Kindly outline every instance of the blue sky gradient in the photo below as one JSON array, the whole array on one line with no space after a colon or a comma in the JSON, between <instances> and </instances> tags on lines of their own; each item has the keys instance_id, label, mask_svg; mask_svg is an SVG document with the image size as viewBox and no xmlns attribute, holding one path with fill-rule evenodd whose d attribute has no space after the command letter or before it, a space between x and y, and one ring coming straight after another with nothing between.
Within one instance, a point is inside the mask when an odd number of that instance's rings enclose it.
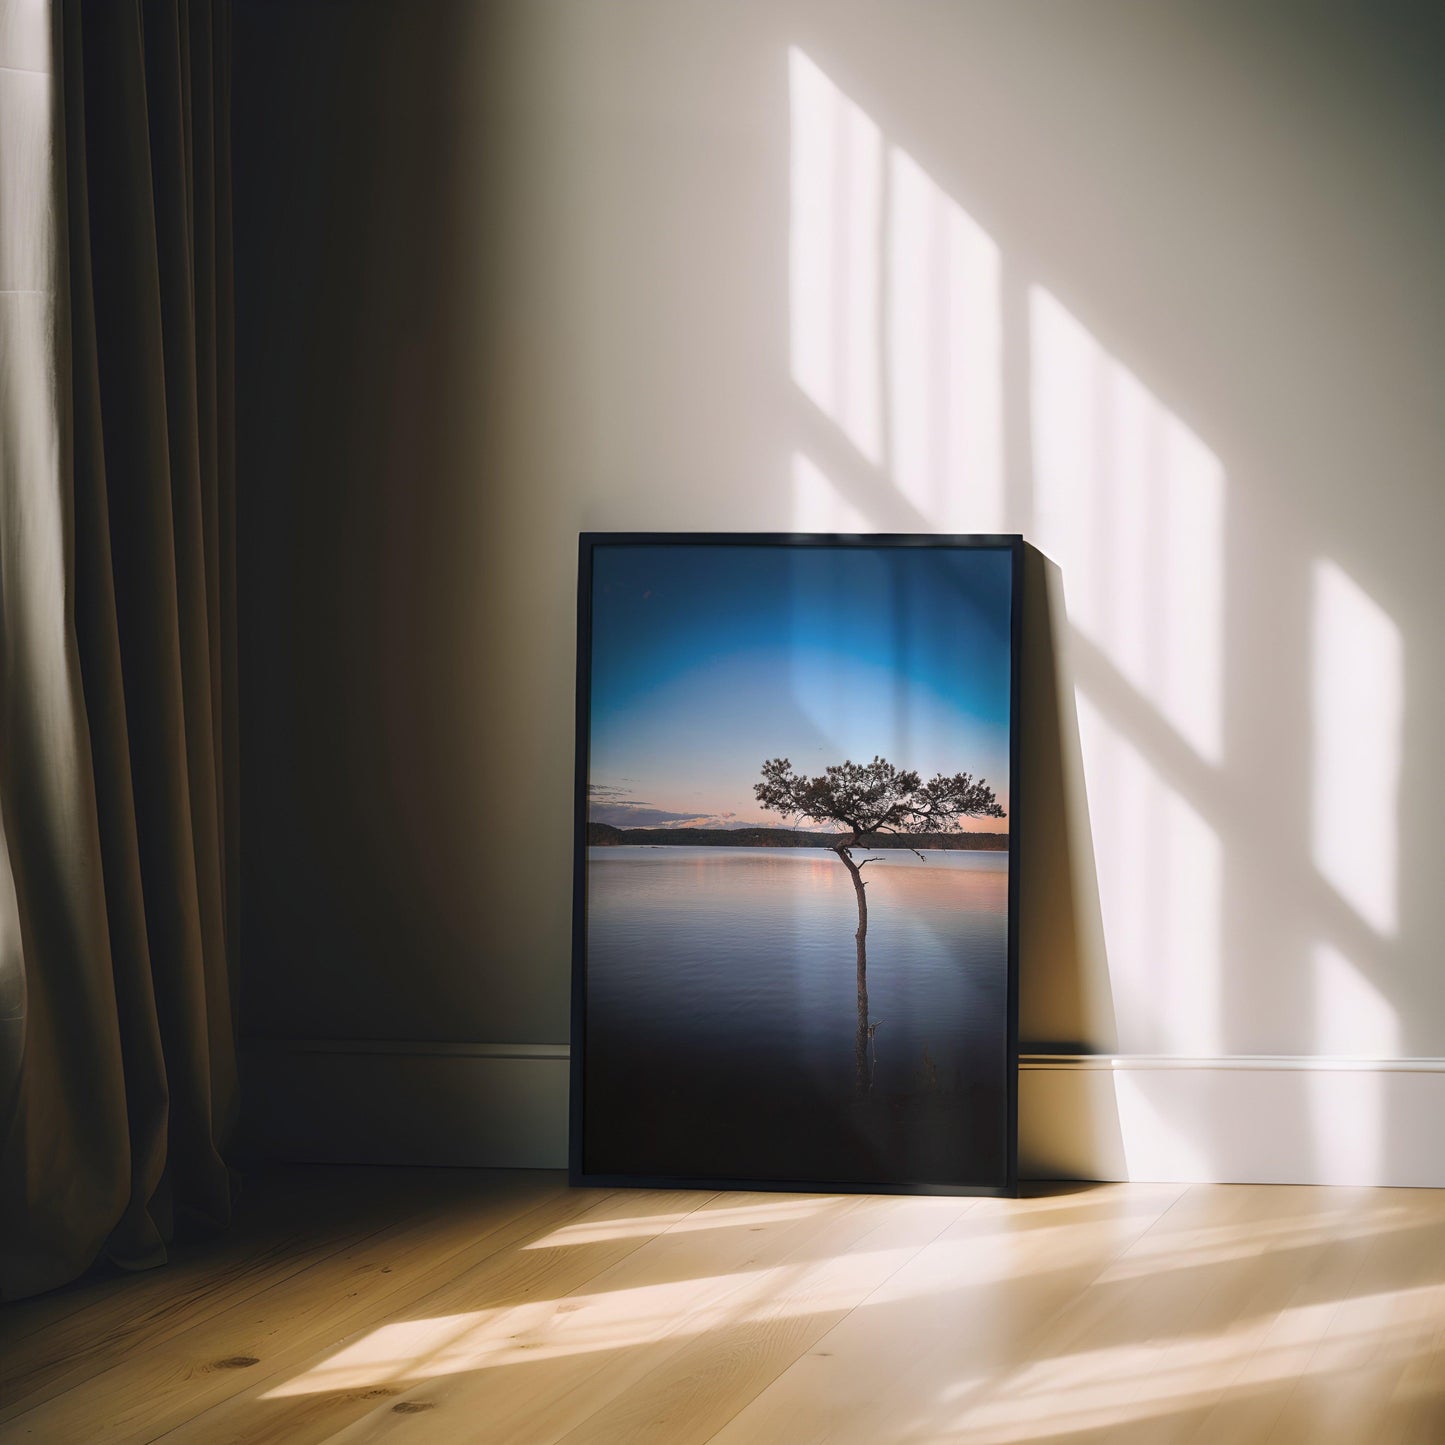
<instances>
[{"instance_id":1,"label":"blue sky gradient","mask_svg":"<svg viewBox=\"0 0 1445 1445\"><path fill-rule=\"evenodd\" d=\"M876 754L923 774L967 772L986 777L1007 810L1011 554L1004 548L857 548L601 544L594 549L590 783L592 819L622 826L784 824L758 808L751 791L765 759L787 755L799 771L813 773L846 758L866 762ZM1007 819L968 822L966 828L1007 830Z\"/></svg>"}]
</instances>

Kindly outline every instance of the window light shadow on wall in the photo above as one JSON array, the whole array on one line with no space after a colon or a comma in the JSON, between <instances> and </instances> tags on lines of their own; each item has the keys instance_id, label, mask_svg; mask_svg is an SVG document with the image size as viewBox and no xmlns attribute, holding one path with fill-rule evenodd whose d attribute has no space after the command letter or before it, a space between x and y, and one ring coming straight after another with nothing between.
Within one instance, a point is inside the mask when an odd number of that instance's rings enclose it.
<instances>
[{"instance_id":1,"label":"window light shadow on wall","mask_svg":"<svg viewBox=\"0 0 1445 1445\"><path fill-rule=\"evenodd\" d=\"M788 53L791 138L790 337L792 380L809 402L806 443L791 459L791 523L797 531L1021 530L1061 568L1078 689L1081 750L1120 1050L1207 1057L1227 1053L1240 1002L1224 997L1231 880L1265 867L1276 880L1282 918L1303 921L1296 954L1286 959L1317 1054L1383 1058L1397 1054L1401 1024L1378 980L1382 946L1398 937L1399 792L1405 703L1403 639L1388 613L1332 559L1318 557L1308 578L1312 614L1309 754L1300 756L1308 802L1294 851L1261 861L1228 810L1245 760L1228 756L1225 581L1231 486L1221 457L1051 290L1012 270L1004 248L808 56L795 46ZM1368 1119L1352 1104L1332 1134L1326 1118L1342 1088L1364 1097L1360 1080L1299 1085L1299 1123L1317 1122L1317 1156L1333 1154L1369 1172L1384 1146L1384 1095ZM1134 1096L1145 1084L1119 1075L1120 1118L1153 1141L1137 1155L1167 1153L1172 1122ZM1306 877L1324 878L1341 903L1339 915L1323 919ZM1006 353L1026 361L1016 374L1004 367ZM843 446L812 424L826 418Z\"/></svg>"},{"instance_id":2,"label":"window light shadow on wall","mask_svg":"<svg viewBox=\"0 0 1445 1445\"><path fill-rule=\"evenodd\" d=\"M1311 845L1315 866L1358 915L1383 938L1395 935L1398 925L1397 882L1398 812L1404 708L1403 645L1399 629L1386 612L1335 562L1323 558L1313 568L1313 741Z\"/></svg>"},{"instance_id":3,"label":"window light shadow on wall","mask_svg":"<svg viewBox=\"0 0 1445 1445\"><path fill-rule=\"evenodd\" d=\"M1404 644L1394 621L1337 563L1319 558L1312 568L1312 722L1310 847L1315 868L1370 931L1387 941L1398 932L1398 815L1404 712ZM1324 1178L1348 1183L1386 1180L1387 1077L1379 1071L1322 1072L1310 1082L1309 1114ZM1321 939L1313 949L1314 1049L1324 1055L1370 1059L1397 1058L1401 1046L1399 1013L1357 963L1331 941Z\"/></svg>"},{"instance_id":4,"label":"window light shadow on wall","mask_svg":"<svg viewBox=\"0 0 1445 1445\"><path fill-rule=\"evenodd\" d=\"M792 460L792 516L793 530L801 532L835 532L843 534L862 533L872 530L868 517L847 498L817 464L801 452L796 452Z\"/></svg>"},{"instance_id":5,"label":"window light shadow on wall","mask_svg":"<svg viewBox=\"0 0 1445 1445\"><path fill-rule=\"evenodd\" d=\"M1220 1053L1221 916L1223 892L1223 846L1217 833L1082 689L1078 693L1080 738L1094 834L1101 899L1121 1047L1140 1052L1208 1056Z\"/></svg>"},{"instance_id":6,"label":"window light shadow on wall","mask_svg":"<svg viewBox=\"0 0 1445 1445\"><path fill-rule=\"evenodd\" d=\"M878 384L879 324L879 231L882 142L878 126L799 50L790 50L791 141L790 316L792 379L872 463L881 460L881 423Z\"/></svg>"},{"instance_id":7,"label":"window light shadow on wall","mask_svg":"<svg viewBox=\"0 0 1445 1445\"><path fill-rule=\"evenodd\" d=\"M943 531L1000 531L1004 523L1004 486L1000 253L993 239L904 152L894 146L889 153L886 248L888 260L886 339L889 459L893 484L928 522Z\"/></svg>"},{"instance_id":8,"label":"window light shadow on wall","mask_svg":"<svg viewBox=\"0 0 1445 1445\"><path fill-rule=\"evenodd\" d=\"M1035 527L1039 543L1064 570L1071 621L1206 763L1222 762L1225 475L1219 459L1125 367L1048 291L1034 286L1029 299L1032 370L1031 425L1034 461Z\"/></svg>"},{"instance_id":9,"label":"window light shadow on wall","mask_svg":"<svg viewBox=\"0 0 1445 1445\"><path fill-rule=\"evenodd\" d=\"M1331 944L1316 944L1312 958L1315 1002L1314 1033L1317 1053L1336 1058L1381 1059L1397 1056L1400 1046L1398 1014L1379 989L1365 978L1358 966Z\"/></svg>"},{"instance_id":10,"label":"window light shadow on wall","mask_svg":"<svg viewBox=\"0 0 1445 1445\"><path fill-rule=\"evenodd\" d=\"M1171 1179L1185 1181L1215 1180L1217 1171L1201 1139L1183 1123L1171 1117L1168 1110L1153 1100L1139 1073L1124 1069L1113 1076L1114 1092L1125 1165L1125 1176L1130 1179Z\"/></svg>"},{"instance_id":11,"label":"window light shadow on wall","mask_svg":"<svg viewBox=\"0 0 1445 1445\"><path fill-rule=\"evenodd\" d=\"M855 532L896 522L948 531L997 530L1012 519L1005 484L1002 257L998 244L906 151L885 143L879 128L811 59L795 48L789 54L792 138L790 275L793 379L871 465L851 467L844 486L801 450L792 461L792 519L795 529ZM1071 622L1089 641L1113 681L1158 714L1201 760L1217 765L1222 755L1224 470L1218 459L1049 293L1035 286L1028 294L1035 537L1064 569ZM1111 955L1134 1013L1121 1033L1130 1048L1206 1053L1218 1048L1222 847L1217 832L1135 743L1113 711L1114 688L1101 684L1085 702L1088 792L1101 856L1109 856L1107 917Z\"/></svg>"},{"instance_id":12,"label":"window light shadow on wall","mask_svg":"<svg viewBox=\"0 0 1445 1445\"><path fill-rule=\"evenodd\" d=\"M879 501L941 531L998 531L1004 524L1000 258L997 244L903 149L885 146L879 127L802 50L789 51L791 142L790 253L790 356L793 381L889 485ZM794 471L798 504L823 503L823 519L837 509L826 492ZM826 524L809 513L809 529Z\"/></svg>"},{"instance_id":13,"label":"window light shadow on wall","mask_svg":"<svg viewBox=\"0 0 1445 1445\"><path fill-rule=\"evenodd\" d=\"M1310 1079L1309 1118L1323 1182L1358 1183L1387 1181L1385 1150L1387 1077L1372 1069L1322 1071ZM1337 1059L1380 1060L1397 1056L1400 1048L1398 1013L1390 1003L1353 962L1328 943L1314 947L1312 983L1315 1001L1314 1044L1317 1053Z\"/></svg>"}]
</instances>

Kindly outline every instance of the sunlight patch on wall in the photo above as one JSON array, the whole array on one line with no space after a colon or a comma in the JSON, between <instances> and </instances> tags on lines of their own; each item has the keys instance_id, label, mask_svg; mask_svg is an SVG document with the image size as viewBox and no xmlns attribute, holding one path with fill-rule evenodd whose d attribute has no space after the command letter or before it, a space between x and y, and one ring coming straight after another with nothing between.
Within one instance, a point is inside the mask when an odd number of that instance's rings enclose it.
<instances>
[{"instance_id":1,"label":"sunlight patch on wall","mask_svg":"<svg viewBox=\"0 0 1445 1445\"><path fill-rule=\"evenodd\" d=\"M886 465L890 483L927 527L944 531L1000 531L1005 525L1001 264L998 245L904 150L889 149L885 175L883 139L878 127L802 50L789 51L791 119L790 309L792 376L797 385L873 465Z\"/></svg>"},{"instance_id":2,"label":"sunlight patch on wall","mask_svg":"<svg viewBox=\"0 0 1445 1445\"><path fill-rule=\"evenodd\" d=\"M1216 765L1222 761L1223 599L1225 476L1219 459L1048 291L1030 288L1031 394L1037 535L1040 545L1064 569L1070 619L1202 759Z\"/></svg>"},{"instance_id":3,"label":"sunlight patch on wall","mask_svg":"<svg viewBox=\"0 0 1445 1445\"><path fill-rule=\"evenodd\" d=\"M882 461L879 324L882 141L878 126L797 47L789 50L791 132L790 295L791 368L794 381L872 463Z\"/></svg>"},{"instance_id":4,"label":"sunlight patch on wall","mask_svg":"<svg viewBox=\"0 0 1445 1445\"><path fill-rule=\"evenodd\" d=\"M1395 1009L1378 988L1364 977L1359 968L1332 945L1318 944L1313 955L1314 1039L1313 1053L1329 1057L1396 1058L1400 1047L1399 1019Z\"/></svg>"},{"instance_id":5,"label":"sunlight patch on wall","mask_svg":"<svg viewBox=\"0 0 1445 1445\"><path fill-rule=\"evenodd\" d=\"M1397 933L1398 810L1404 709L1404 659L1401 632L1387 613L1337 563L1321 558L1313 568L1312 853L1315 866L1362 919L1384 937Z\"/></svg>"},{"instance_id":6,"label":"sunlight patch on wall","mask_svg":"<svg viewBox=\"0 0 1445 1445\"><path fill-rule=\"evenodd\" d=\"M1372 1072L1333 1073L1323 1070L1309 1080L1309 1109L1319 1183L1377 1183L1386 1181L1387 1078ZM1372 1059L1397 1057L1400 1045L1399 1019L1395 1009L1354 963L1333 946L1321 943L1314 949L1313 972L1315 1019L1314 1052L1327 1056Z\"/></svg>"},{"instance_id":7,"label":"sunlight patch on wall","mask_svg":"<svg viewBox=\"0 0 1445 1445\"><path fill-rule=\"evenodd\" d=\"M797 532L836 533L857 533L870 531L869 521L863 512L842 495L834 483L803 453L794 453L792 468L792 527Z\"/></svg>"},{"instance_id":8,"label":"sunlight patch on wall","mask_svg":"<svg viewBox=\"0 0 1445 1445\"><path fill-rule=\"evenodd\" d=\"M1119 1129L1123 1145L1127 1175L1129 1179L1208 1181L1215 1177L1215 1169L1203 1152L1193 1130L1167 1117L1150 1099L1144 1081L1129 1071L1118 1071L1113 1077Z\"/></svg>"},{"instance_id":9,"label":"sunlight patch on wall","mask_svg":"<svg viewBox=\"0 0 1445 1445\"><path fill-rule=\"evenodd\" d=\"M1388 1124L1386 1101L1387 1076L1381 1073L1355 1070L1340 1072L1324 1069L1311 1073L1306 1081L1310 1130L1314 1142L1315 1160L1309 1182L1322 1185L1381 1185L1387 1183L1385 1134Z\"/></svg>"},{"instance_id":10,"label":"sunlight patch on wall","mask_svg":"<svg viewBox=\"0 0 1445 1445\"><path fill-rule=\"evenodd\" d=\"M929 523L945 531L1002 531L1004 526L1002 331L999 247L904 151L893 148L888 162L887 321L889 456L894 484Z\"/></svg>"},{"instance_id":11,"label":"sunlight patch on wall","mask_svg":"<svg viewBox=\"0 0 1445 1445\"><path fill-rule=\"evenodd\" d=\"M1121 1051L1212 1056L1220 1051L1220 995L1223 847L1217 832L1164 779L1139 749L1105 718L1088 694L1078 692L1079 730L1099 874L1100 896Z\"/></svg>"}]
</instances>

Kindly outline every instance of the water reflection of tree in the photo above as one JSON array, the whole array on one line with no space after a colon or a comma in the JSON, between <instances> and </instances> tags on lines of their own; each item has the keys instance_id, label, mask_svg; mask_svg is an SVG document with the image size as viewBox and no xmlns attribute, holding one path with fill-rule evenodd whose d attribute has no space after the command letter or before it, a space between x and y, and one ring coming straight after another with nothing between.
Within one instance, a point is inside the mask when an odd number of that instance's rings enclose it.
<instances>
[{"instance_id":1,"label":"water reflection of tree","mask_svg":"<svg viewBox=\"0 0 1445 1445\"><path fill-rule=\"evenodd\" d=\"M787 757L764 762L761 781L753 787L760 806L789 818L801 817L817 823L841 825L849 834L830 845L847 869L855 890L858 918L856 948L857 1023L855 1041L856 1087L864 1095L872 1084L869 1054L878 1023L869 1023L866 946L868 911L863 869L877 858L854 859L854 851L869 838L949 831L967 817L1005 817L992 788L968 774L937 775L925 784L916 771L902 770L877 755L870 764L844 763L827 767L823 774L810 777L796 773Z\"/></svg>"}]
</instances>

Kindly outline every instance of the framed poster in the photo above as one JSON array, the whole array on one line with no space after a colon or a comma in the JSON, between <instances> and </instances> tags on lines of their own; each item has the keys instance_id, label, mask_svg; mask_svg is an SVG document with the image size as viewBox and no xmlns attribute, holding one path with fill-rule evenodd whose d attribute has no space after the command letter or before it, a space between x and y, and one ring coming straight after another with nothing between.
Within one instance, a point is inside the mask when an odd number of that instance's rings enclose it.
<instances>
[{"instance_id":1,"label":"framed poster","mask_svg":"<svg viewBox=\"0 0 1445 1445\"><path fill-rule=\"evenodd\" d=\"M571 1148L573 1183L870 1192L1015 1193L1016 1167L1018 837L1015 828L1021 557L1020 537L583 534L580 550Z\"/></svg>"}]
</instances>

